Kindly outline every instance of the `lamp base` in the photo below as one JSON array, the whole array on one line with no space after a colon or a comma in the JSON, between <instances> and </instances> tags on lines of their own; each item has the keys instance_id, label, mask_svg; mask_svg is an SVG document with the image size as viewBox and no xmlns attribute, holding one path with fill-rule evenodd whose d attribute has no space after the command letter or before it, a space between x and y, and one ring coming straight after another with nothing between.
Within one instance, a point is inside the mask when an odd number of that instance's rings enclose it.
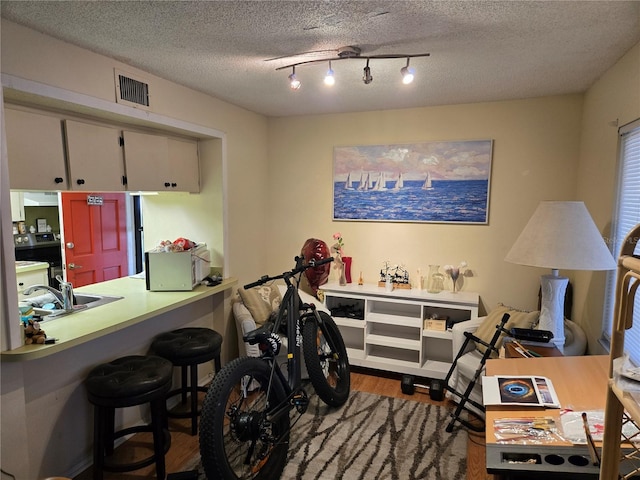
<instances>
[{"instance_id":1,"label":"lamp base","mask_svg":"<svg viewBox=\"0 0 640 480\"><path fill-rule=\"evenodd\" d=\"M564 298L569 279L556 275L543 275L541 278L541 291L542 293L539 329L551 331L553 335L552 343L562 352L565 341L564 324Z\"/></svg>"}]
</instances>

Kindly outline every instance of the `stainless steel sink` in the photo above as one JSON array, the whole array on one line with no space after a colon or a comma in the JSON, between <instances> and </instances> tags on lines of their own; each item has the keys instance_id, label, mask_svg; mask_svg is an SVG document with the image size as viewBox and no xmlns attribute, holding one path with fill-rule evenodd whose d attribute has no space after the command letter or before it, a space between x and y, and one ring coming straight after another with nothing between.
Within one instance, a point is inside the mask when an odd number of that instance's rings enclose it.
<instances>
[{"instance_id":1,"label":"stainless steel sink","mask_svg":"<svg viewBox=\"0 0 640 480\"><path fill-rule=\"evenodd\" d=\"M94 308L110 303L123 299L125 297L93 294L74 293L75 303L73 311L69 312L58 308L51 310L52 309L35 308L33 309L35 314L43 317L43 321L45 321L71 314L78 311Z\"/></svg>"}]
</instances>

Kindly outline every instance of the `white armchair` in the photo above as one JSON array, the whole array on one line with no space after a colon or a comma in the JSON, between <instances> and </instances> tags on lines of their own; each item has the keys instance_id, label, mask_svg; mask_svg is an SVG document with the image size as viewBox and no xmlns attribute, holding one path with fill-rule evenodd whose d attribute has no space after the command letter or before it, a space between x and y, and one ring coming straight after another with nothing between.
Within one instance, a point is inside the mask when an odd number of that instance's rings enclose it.
<instances>
[{"instance_id":1,"label":"white armchair","mask_svg":"<svg viewBox=\"0 0 640 480\"><path fill-rule=\"evenodd\" d=\"M450 378L448 386L462 395L473 378L482 358L482 353L477 350L474 341L469 341L465 352L458 360L457 365ZM565 320L565 343L563 354L567 356L584 355L587 344L586 334L580 326L571 320ZM479 318L457 323L452 328L452 347L454 359L463 345L466 338L464 332L474 333L487 317L479 317ZM482 405L483 403L481 380L479 378L471 393L469 398ZM467 407L484 418L484 413L468 402ZM449 398L458 403L460 398L448 391Z\"/></svg>"},{"instance_id":2,"label":"white armchair","mask_svg":"<svg viewBox=\"0 0 640 480\"><path fill-rule=\"evenodd\" d=\"M482 355L477 349L474 341L469 341L465 352L458 360L456 367L451 376L449 382L449 387L461 394L464 393L468 385L472 380L481 361ZM464 332L474 333L487 317L480 317L478 318L454 324L452 328L452 349L454 357L458 354L466 339ZM470 399L482 405L483 403L481 383L479 380L474 387L470 395ZM467 404L467 407L483 417L484 413L471 404ZM457 403L459 403L460 397L447 392L448 396Z\"/></svg>"},{"instance_id":3,"label":"white armchair","mask_svg":"<svg viewBox=\"0 0 640 480\"><path fill-rule=\"evenodd\" d=\"M257 328L257 324L248 308L245 305L239 297L233 304L232 309L237 329L239 353L240 356L248 356L259 357L260 353L258 345L251 345L243 341L243 336L247 333ZM286 376L287 350L287 337L281 334L282 347L276 360L283 369L283 372ZM330 314L329 310L317 299L303 291L299 290L299 294L303 303L312 303L316 305L317 310L326 312ZM277 285L282 297L286 289L286 285ZM302 370L303 377L308 377L306 367L303 361Z\"/></svg>"}]
</instances>

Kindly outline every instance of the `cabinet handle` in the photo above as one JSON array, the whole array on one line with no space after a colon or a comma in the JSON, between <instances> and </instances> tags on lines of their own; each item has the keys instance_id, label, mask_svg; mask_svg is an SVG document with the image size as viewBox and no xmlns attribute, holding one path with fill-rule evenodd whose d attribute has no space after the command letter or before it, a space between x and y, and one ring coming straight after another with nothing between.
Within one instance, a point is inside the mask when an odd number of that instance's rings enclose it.
<instances>
[{"instance_id":1,"label":"cabinet handle","mask_svg":"<svg viewBox=\"0 0 640 480\"><path fill-rule=\"evenodd\" d=\"M54 180L55 183L58 184L63 182L64 181L62 177L56 177Z\"/></svg>"},{"instance_id":2,"label":"cabinet handle","mask_svg":"<svg viewBox=\"0 0 640 480\"><path fill-rule=\"evenodd\" d=\"M85 180L83 179L78 179L77 182L78 185L83 185L85 182Z\"/></svg>"},{"instance_id":3,"label":"cabinet handle","mask_svg":"<svg viewBox=\"0 0 640 480\"><path fill-rule=\"evenodd\" d=\"M81 268L83 267L79 265L75 265L74 263L70 263L69 262L68 267L71 270Z\"/></svg>"},{"instance_id":4,"label":"cabinet handle","mask_svg":"<svg viewBox=\"0 0 640 480\"><path fill-rule=\"evenodd\" d=\"M165 182L164 185L167 189L168 188L170 187L170 183L169 182Z\"/></svg>"},{"instance_id":5,"label":"cabinet handle","mask_svg":"<svg viewBox=\"0 0 640 480\"><path fill-rule=\"evenodd\" d=\"M171 183L171 185L174 189L175 188L177 187L177 183Z\"/></svg>"}]
</instances>

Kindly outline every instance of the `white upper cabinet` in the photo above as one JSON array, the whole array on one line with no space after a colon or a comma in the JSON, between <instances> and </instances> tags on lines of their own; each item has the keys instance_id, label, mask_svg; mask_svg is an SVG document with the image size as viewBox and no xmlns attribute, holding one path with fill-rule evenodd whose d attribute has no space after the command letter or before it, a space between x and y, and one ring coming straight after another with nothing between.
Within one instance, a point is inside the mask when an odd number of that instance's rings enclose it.
<instances>
[{"instance_id":1,"label":"white upper cabinet","mask_svg":"<svg viewBox=\"0 0 640 480\"><path fill-rule=\"evenodd\" d=\"M25 219L24 200L24 196L23 192L13 192L13 190L10 194L11 204L12 222L24 221Z\"/></svg>"},{"instance_id":2,"label":"white upper cabinet","mask_svg":"<svg viewBox=\"0 0 640 480\"><path fill-rule=\"evenodd\" d=\"M63 190L67 188L67 181L61 119L49 115L5 108L5 126L9 169L10 189L39 190Z\"/></svg>"},{"instance_id":3,"label":"white upper cabinet","mask_svg":"<svg viewBox=\"0 0 640 480\"><path fill-rule=\"evenodd\" d=\"M156 135L127 131L123 131L124 152L127 175L127 188L131 191L168 191L199 192L199 174L197 150L197 143Z\"/></svg>"},{"instance_id":4,"label":"white upper cabinet","mask_svg":"<svg viewBox=\"0 0 640 480\"><path fill-rule=\"evenodd\" d=\"M124 174L124 166L120 141L120 130L116 128L68 120L65 120L67 145L67 151L69 166L69 189L80 191L125 191L125 186L123 182Z\"/></svg>"},{"instance_id":5,"label":"white upper cabinet","mask_svg":"<svg viewBox=\"0 0 640 480\"><path fill-rule=\"evenodd\" d=\"M199 176L198 144L195 142L186 141L170 138L168 139L169 151L169 170L172 183L172 188L186 192L196 193L200 191ZM174 188L173 183L177 184Z\"/></svg>"}]
</instances>

